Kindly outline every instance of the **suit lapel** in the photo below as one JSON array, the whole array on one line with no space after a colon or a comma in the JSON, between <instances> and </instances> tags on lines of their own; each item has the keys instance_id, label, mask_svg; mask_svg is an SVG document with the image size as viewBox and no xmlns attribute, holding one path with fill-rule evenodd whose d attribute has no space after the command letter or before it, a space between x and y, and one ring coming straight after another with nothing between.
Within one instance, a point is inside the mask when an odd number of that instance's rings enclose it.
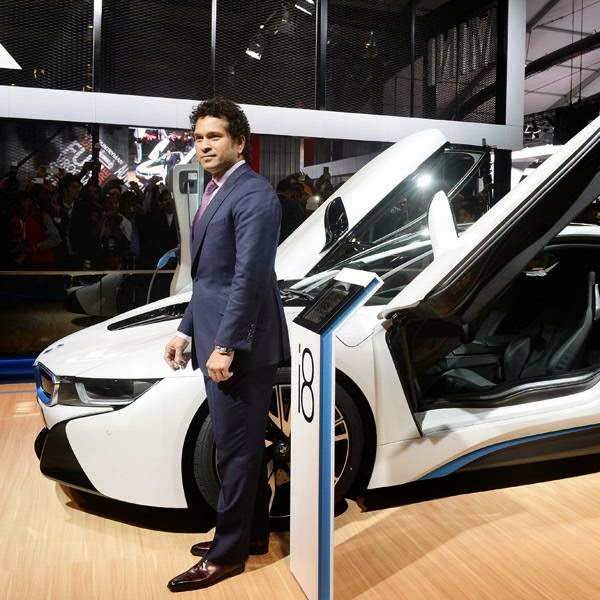
<instances>
[{"instance_id":1,"label":"suit lapel","mask_svg":"<svg viewBox=\"0 0 600 600\"><path fill-rule=\"evenodd\" d=\"M199 221L193 234L193 239L191 251L191 263L193 266L196 259L206 233L208 225L221 205L222 205L234 189L237 182L242 176L250 170L249 165L245 164L236 169L227 180L223 186L217 191Z\"/></svg>"}]
</instances>

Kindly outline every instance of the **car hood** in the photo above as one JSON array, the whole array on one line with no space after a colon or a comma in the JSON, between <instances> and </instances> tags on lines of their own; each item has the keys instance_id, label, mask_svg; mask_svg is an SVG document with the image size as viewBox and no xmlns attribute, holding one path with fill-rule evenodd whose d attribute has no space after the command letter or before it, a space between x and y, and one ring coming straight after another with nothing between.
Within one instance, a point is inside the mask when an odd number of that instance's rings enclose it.
<instances>
[{"instance_id":1,"label":"car hood","mask_svg":"<svg viewBox=\"0 0 600 600\"><path fill-rule=\"evenodd\" d=\"M172 319L151 323L144 322L144 316L149 315L157 309L189 302L191 291L166 298L120 315L72 334L53 343L38 356L37 361L57 376L78 377L141 378L146 379L200 375L199 371L193 372L189 363L185 370L172 371L163 360L165 342L175 333L178 320ZM140 324L122 329L109 330L109 326L136 316L140 318Z\"/></svg>"},{"instance_id":2,"label":"car hood","mask_svg":"<svg viewBox=\"0 0 600 600\"><path fill-rule=\"evenodd\" d=\"M185 292L132 310L67 336L48 346L38 357L36 362L43 364L45 368L58 377L123 378L156 379L168 377L201 377L200 371L193 371L189 362L184 370L172 371L163 360L165 342L175 334L178 319L170 319L158 322L147 322L144 317L154 314L158 309L187 304L191 297L191 292ZM354 326L342 327L336 336L346 346L356 346L370 335L376 322L377 307L367 307L372 310L363 309L360 319L353 320ZM285 314L289 324L301 310L302 306L285 306ZM120 325L135 318L139 319L139 323L122 329L108 329L112 325Z\"/></svg>"}]
</instances>

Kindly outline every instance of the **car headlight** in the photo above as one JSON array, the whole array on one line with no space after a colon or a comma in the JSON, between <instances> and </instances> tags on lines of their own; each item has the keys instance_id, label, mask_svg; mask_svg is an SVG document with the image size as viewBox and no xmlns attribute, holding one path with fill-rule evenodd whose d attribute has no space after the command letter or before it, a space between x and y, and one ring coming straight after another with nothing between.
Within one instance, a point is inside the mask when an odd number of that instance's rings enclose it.
<instances>
[{"instance_id":1,"label":"car headlight","mask_svg":"<svg viewBox=\"0 0 600 600\"><path fill-rule=\"evenodd\" d=\"M130 404L146 392L160 380L154 379L106 379L84 378L61 378L57 383L58 389L55 394L56 403L61 405L76 406L111 406L117 408Z\"/></svg>"}]
</instances>

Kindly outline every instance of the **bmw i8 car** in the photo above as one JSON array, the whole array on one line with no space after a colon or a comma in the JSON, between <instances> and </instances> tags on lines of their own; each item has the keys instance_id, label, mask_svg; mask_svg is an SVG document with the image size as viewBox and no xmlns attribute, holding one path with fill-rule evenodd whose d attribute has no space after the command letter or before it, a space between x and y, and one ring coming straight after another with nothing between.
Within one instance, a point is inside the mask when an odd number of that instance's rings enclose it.
<instances>
[{"instance_id":1,"label":"bmw i8 car","mask_svg":"<svg viewBox=\"0 0 600 600\"><path fill-rule=\"evenodd\" d=\"M293 319L343 266L372 271L383 277L383 286L336 333L335 496L446 475L452 472L599 451L600 412L600 296L596 281L600 273L600 226L575 222L600 193L600 118L588 126L496 204L488 206L485 150L452 147L437 130L429 130L403 139L362 168L279 247L276 263L287 318ZM174 278L172 296L117 316L53 343L37 358L38 399L45 425L35 443L42 473L65 484L139 505L180 508L190 506L197 491L214 507L220 485L202 375L190 367L172 372L162 360L164 346L175 330L189 299L189 241L181 237L181 268ZM272 496L271 516L286 516L289 511L290 454L293 445L289 366L282 365L274 388L266 440ZM181 182L190 167L174 168L181 232L188 230L198 201ZM466 198L475 199L486 209L474 223L456 223L458 208Z\"/></svg>"}]
</instances>

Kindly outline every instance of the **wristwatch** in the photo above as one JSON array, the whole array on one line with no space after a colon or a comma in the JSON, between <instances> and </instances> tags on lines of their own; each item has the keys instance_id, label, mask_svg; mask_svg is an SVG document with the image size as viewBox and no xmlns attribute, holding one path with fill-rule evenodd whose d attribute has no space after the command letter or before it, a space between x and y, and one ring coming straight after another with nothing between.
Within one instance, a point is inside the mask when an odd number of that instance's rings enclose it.
<instances>
[{"instance_id":1,"label":"wristwatch","mask_svg":"<svg viewBox=\"0 0 600 600\"><path fill-rule=\"evenodd\" d=\"M234 348L218 345L215 344L214 349L217 353L222 354L229 354L233 352Z\"/></svg>"}]
</instances>

